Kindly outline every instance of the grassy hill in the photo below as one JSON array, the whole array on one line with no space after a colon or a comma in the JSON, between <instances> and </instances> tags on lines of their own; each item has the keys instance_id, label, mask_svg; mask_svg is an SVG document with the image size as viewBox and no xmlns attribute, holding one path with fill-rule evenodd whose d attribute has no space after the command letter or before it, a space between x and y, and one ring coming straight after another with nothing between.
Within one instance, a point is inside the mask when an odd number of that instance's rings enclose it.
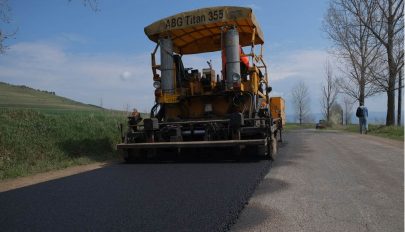
<instances>
[{"instance_id":1,"label":"grassy hill","mask_svg":"<svg viewBox=\"0 0 405 232\"><path fill-rule=\"evenodd\" d=\"M18 86L0 82L0 108L12 108L35 109L40 109L63 110L90 110L92 111L97 110L101 110L102 108L93 105L85 104L66 98L58 96L53 92L37 90L26 86Z\"/></svg>"},{"instance_id":2,"label":"grassy hill","mask_svg":"<svg viewBox=\"0 0 405 232\"><path fill-rule=\"evenodd\" d=\"M15 86L0 82L0 179L10 178L29 175L35 173L64 168L69 166L113 159L119 157L115 148L116 143L120 142L119 124L126 124L126 114L123 112L106 110L96 106L88 105L58 96L51 92L35 90L25 86Z\"/></svg>"}]
</instances>

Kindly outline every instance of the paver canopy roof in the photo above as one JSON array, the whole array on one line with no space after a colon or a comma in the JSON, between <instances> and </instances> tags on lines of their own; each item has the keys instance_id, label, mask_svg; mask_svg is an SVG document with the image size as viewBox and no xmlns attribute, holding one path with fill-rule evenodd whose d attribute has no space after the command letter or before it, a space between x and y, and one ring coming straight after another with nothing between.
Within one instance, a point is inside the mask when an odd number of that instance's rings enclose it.
<instances>
[{"instance_id":1,"label":"paver canopy roof","mask_svg":"<svg viewBox=\"0 0 405 232\"><path fill-rule=\"evenodd\" d=\"M236 26L239 32L239 38L241 46L246 46L251 45L253 31L255 34L255 44L264 44L263 34L256 20L251 8L223 6L219 7L204 8L181 13L159 20L144 28L145 33L149 39L157 43L159 37L170 36L173 42L174 51L181 54L191 54L209 52L221 50L221 26Z\"/></svg>"}]
</instances>

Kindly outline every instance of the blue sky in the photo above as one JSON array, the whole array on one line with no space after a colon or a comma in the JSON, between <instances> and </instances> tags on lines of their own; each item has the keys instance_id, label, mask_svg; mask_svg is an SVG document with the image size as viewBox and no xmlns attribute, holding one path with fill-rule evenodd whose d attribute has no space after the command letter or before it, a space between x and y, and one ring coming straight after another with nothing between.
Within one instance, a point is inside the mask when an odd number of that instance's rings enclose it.
<instances>
[{"instance_id":1,"label":"blue sky","mask_svg":"<svg viewBox=\"0 0 405 232\"><path fill-rule=\"evenodd\" d=\"M328 57L327 49L331 45L321 30L322 19L329 1L324 0L217 1L115 1L99 0L98 5L99 11L95 12L84 6L80 0L42 0L34 1L10 0L12 23L6 26L8 31L18 30L14 38L5 42L10 47L6 54L0 56L0 81L16 84L23 84L36 88L54 91L59 95L87 103L99 105L102 100L105 108L124 109L127 105L143 110L148 110L153 104L153 91L150 67L150 53L155 46L144 34L144 27L157 20L180 12L204 7L224 5L248 6L252 8L262 28L265 38L265 58L270 67L270 80L273 86L274 95L282 95L287 101L287 112L291 114L292 110L289 92L295 83L302 79L310 88L312 113L320 112L320 96L321 84L324 77L324 64ZM184 58L184 63L195 68L204 68L206 59L211 59L218 64L220 58L216 52L193 57L189 56ZM385 111L385 95L366 100L371 111Z\"/></svg>"}]
</instances>

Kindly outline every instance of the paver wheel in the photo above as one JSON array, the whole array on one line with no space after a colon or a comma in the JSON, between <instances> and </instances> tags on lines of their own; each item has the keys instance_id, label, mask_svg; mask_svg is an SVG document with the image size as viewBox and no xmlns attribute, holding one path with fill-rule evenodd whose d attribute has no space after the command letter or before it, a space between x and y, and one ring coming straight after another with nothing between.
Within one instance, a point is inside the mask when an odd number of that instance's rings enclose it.
<instances>
[{"instance_id":1,"label":"paver wheel","mask_svg":"<svg viewBox=\"0 0 405 232\"><path fill-rule=\"evenodd\" d=\"M277 136L273 133L272 133L270 138L268 142L268 147L269 153L268 157L270 160L274 160L276 157L278 147L278 143L276 137Z\"/></svg>"},{"instance_id":2,"label":"paver wheel","mask_svg":"<svg viewBox=\"0 0 405 232\"><path fill-rule=\"evenodd\" d=\"M250 145L246 147L246 154L249 159L257 160L270 159L270 155L269 150L268 141L267 138L265 144L261 145Z\"/></svg>"}]
</instances>

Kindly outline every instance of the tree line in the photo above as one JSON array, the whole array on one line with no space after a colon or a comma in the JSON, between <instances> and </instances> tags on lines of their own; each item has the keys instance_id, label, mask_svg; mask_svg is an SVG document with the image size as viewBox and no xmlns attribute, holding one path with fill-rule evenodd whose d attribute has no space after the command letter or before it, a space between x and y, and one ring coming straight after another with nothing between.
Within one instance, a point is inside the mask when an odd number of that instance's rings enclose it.
<instances>
[{"instance_id":1,"label":"tree line","mask_svg":"<svg viewBox=\"0 0 405 232\"><path fill-rule=\"evenodd\" d=\"M325 65L325 79L322 88L322 97L321 104L325 120L330 121L331 111L338 105L336 101L338 94L344 94L343 100L346 123L351 115L348 113L356 102L360 105L364 104L366 98L382 93L387 94L386 117L386 125L395 125L395 92L398 91L398 102L397 125L401 124L402 97L404 58L404 0L331 0L323 21L322 29L333 44L330 50L331 54L338 59L337 66L341 74L338 78L333 75L331 64L327 61ZM292 94L294 106L297 110L297 116L302 112L305 113L297 118L303 118L308 110L299 110L300 107L304 107L297 98L302 90L306 88L304 83L299 83L292 89Z\"/></svg>"}]
</instances>

